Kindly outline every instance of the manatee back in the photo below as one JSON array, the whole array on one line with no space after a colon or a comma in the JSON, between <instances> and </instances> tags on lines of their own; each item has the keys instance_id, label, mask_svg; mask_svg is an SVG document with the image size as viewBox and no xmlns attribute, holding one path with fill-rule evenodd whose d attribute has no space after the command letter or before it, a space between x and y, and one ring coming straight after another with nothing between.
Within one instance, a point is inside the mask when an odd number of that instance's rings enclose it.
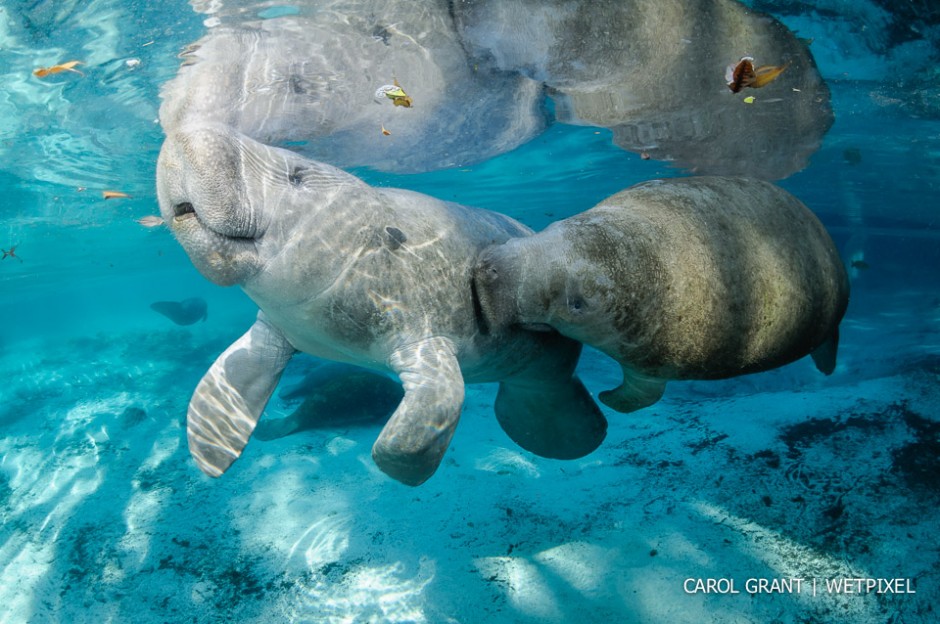
<instances>
[{"instance_id":1,"label":"manatee back","mask_svg":"<svg viewBox=\"0 0 940 624\"><path fill-rule=\"evenodd\" d=\"M662 378L720 378L777 367L808 354L834 334L848 304L848 278L834 244L818 219L796 198L772 184L745 178L701 177L647 182L613 196L594 208L564 222L573 257L589 259L585 265L599 269L610 283L600 298L608 325L598 336L598 326L587 327L585 336L571 336L597 347L641 373Z\"/></svg>"}]
</instances>

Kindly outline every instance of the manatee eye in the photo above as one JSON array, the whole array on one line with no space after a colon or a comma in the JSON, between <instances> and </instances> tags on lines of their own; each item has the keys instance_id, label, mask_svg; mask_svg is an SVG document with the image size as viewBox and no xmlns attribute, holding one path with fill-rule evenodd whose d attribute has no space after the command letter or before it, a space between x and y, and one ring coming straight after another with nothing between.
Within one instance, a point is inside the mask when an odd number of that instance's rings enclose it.
<instances>
[{"instance_id":1,"label":"manatee eye","mask_svg":"<svg viewBox=\"0 0 940 624\"><path fill-rule=\"evenodd\" d=\"M569 310L572 314L579 315L584 312L586 307L586 303L583 298L579 297L574 297L567 300Z\"/></svg>"}]
</instances>

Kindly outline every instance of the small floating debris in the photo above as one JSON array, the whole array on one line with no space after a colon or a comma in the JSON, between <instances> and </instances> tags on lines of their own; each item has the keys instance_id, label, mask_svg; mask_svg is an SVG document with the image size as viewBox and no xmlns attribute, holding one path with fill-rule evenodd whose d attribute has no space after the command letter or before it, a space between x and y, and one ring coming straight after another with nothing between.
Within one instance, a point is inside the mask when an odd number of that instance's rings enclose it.
<instances>
[{"instance_id":1,"label":"small floating debris","mask_svg":"<svg viewBox=\"0 0 940 624\"><path fill-rule=\"evenodd\" d=\"M141 225L145 227L151 228L160 226L165 224L164 220L160 216L148 215L137 220L136 222Z\"/></svg>"},{"instance_id":2,"label":"small floating debris","mask_svg":"<svg viewBox=\"0 0 940 624\"><path fill-rule=\"evenodd\" d=\"M57 74L64 72L70 72L79 74L81 76L85 75L79 70L74 68L83 62L74 60L63 63L47 67L41 67L34 70L33 75L39 78L44 78L50 75Z\"/></svg>"},{"instance_id":3,"label":"small floating debris","mask_svg":"<svg viewBox=\"0 0 940 624\"><path fill-rule=\"evenodd\" d=\"M757 99L753 96L748 96L744 98L743 97L743 102L747 104L753 104L756 100Z\"/></svg>"},{"instance_id":4,"label":"small floating debris","mask_svg":"<svg viewBox=\"0 0 940 624\"><path fill-rule=\"evenodd\" d=\"M381 101L383 97L392 100L393 106L402 106L409 109L413 104L413 100L401 87L396 78L391 85L383 85L377 89L374 96L376 100Z\"/></svg>"},{"instance_id":5,"label":"small floating debris","mask_svg":"<svg viewBox=\"0 0 940 624\"><path fill-rule=\"evenodd\" d=\"M754 69L754 57L745 56L740 59L738 63L727 67L725 79L729 88L734 94L747 87L754 88L762 88L777 79L781 73L789 67L790 62L778 66L766 65Z\"/></svg>"},{"instance_id":6,"label":"small floating debris","mask_svg":"<svg viewBox=\"0 0 940 624\"><path fill-rule=\"evenodd\" d=\"M102 192L102 195L105 200L109 199L126 198L130 198L130 195L119 191L114 191L106 190Z\"/></svg>"},{"instance_id":7,"label":"small floating debris","mask_svg":"<svg viewBox=\"0 0 940 624\"><path fill-rule=\"evenodd\" d=\"M383 126L385 125L381 125L381 130L382 134L386 136L390 136L391 134L392 133Z\"/></svg>"}]
</instances>

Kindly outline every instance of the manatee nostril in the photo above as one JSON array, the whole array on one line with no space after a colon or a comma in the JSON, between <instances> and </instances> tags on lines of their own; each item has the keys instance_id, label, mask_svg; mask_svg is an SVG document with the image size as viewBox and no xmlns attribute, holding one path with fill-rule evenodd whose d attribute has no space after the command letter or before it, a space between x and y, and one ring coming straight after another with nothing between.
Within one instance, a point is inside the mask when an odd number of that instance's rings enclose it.
<instances>
[{"instance_id":1,"label":"manatee nostril","mask_svg":"<svg viewBox=\"0 0 940 624\"><path fill-rule=\"evenodd\" d=\"M190 214L195 215L195 210L193 206L190 202L183 202L175 205L174 208L174 217L179 218Z\"/></svg>"}]
</instances>

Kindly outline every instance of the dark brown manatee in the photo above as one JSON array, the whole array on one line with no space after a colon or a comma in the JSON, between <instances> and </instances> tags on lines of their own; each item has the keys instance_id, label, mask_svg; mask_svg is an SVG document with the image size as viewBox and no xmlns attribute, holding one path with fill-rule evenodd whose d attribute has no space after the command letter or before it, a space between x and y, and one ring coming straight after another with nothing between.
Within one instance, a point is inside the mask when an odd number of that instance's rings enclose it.
<instances>
[{"instance_id":1,"label":"dark brown manatee","mask_svg":"<svg viewBox=\"0 0 940 624\"><path fill-rule=\"evenodd\" d=\"M602 402L625 413L648 406L660 399L668 379L718 379L775 368L811 353L818 368L827 375L834 370L839 326L847 305L849 290L845 268L830 237L815 215L795 197L770 183L745 178L695 177L643 183L614 195L588 211L555 223L534 236L509 240L484 251L474 273L474 284L484 317L497 326L549 327L605 353L623 365L623 385L600 395Z\"/></svg>"}]
</instances>

